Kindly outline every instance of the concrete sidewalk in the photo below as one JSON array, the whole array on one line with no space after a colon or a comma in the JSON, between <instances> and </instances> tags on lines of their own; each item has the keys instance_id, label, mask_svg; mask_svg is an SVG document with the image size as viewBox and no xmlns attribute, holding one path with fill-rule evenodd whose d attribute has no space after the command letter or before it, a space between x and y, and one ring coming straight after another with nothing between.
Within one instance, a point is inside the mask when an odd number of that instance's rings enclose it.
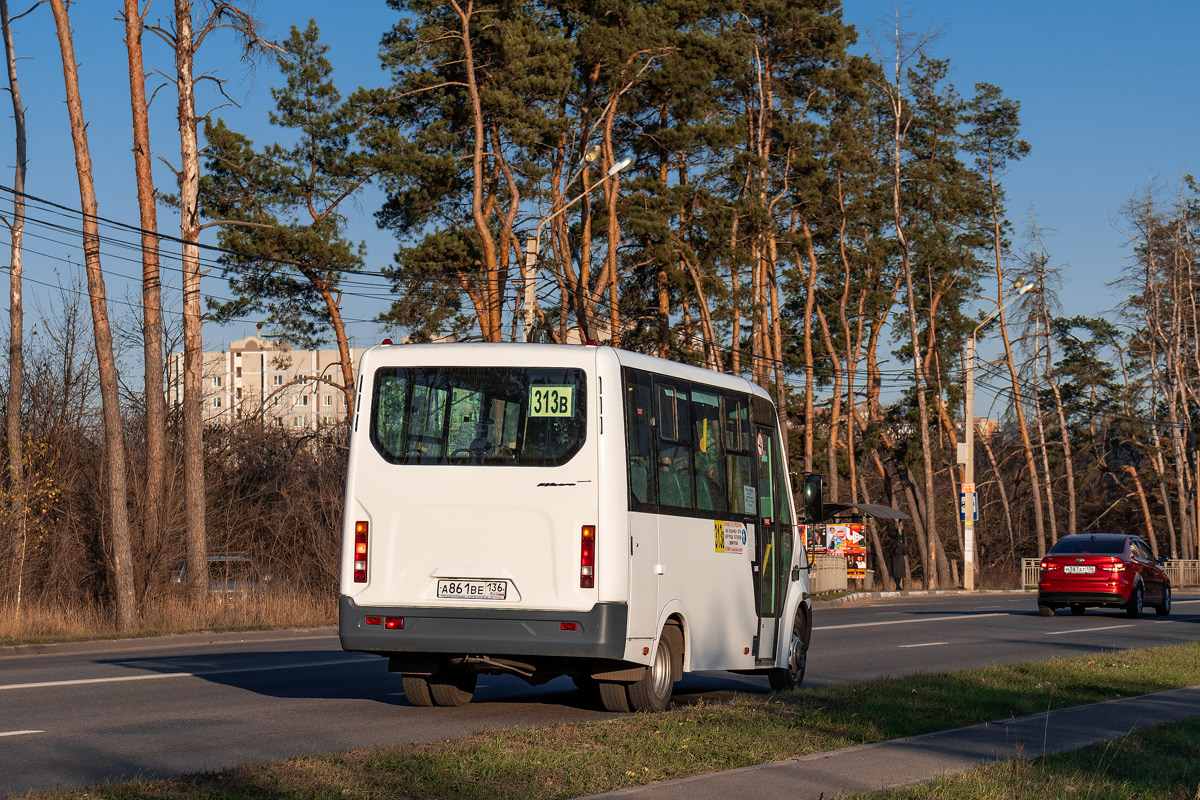
<instances>
[{"instance_id":1,"label":"concrete sidewalk","mask_svg":"<svg viewBox=\"0 0 1200 800\"><path fill-rule=\"evenodd\" d=\"M1019 718L794 758L782 761L624 789L591 797L620 798L627 800L730 800L737 797L784 798L791 800L829 800L842 795L908 786L942 776L962 773L993 761L1072 750L1105 740L1120 739L1133 730L1200 715L1200 685L1187 688L1069 708Z\"/></svg>"}]
</instances>

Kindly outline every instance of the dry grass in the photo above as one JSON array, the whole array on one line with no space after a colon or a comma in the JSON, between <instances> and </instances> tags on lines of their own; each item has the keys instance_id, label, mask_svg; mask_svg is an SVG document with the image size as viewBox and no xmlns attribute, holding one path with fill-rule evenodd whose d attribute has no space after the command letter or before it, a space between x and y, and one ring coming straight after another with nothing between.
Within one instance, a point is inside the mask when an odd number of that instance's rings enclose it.
<instances>
[{"instance_id":1,"label":"dry grass","mask_svg":"<svg viewBox=\"0 0 1200 800\"><path fill-rule=\"evenodd\" d=\"M232 599L208 598L200 602L191 602L180 596L169 595L145 601L140 609L140 624L135 631L117 632L113 610L99 605L60 607L52 607L35 603L25 605L19 610L11 606L0 606L0 646L117 638L133 638L200 631L220 631L315 627L335 624L337 616L336 596L332 593L320 595L272 588L258 597Z\"/></svg>"}]
</instances>

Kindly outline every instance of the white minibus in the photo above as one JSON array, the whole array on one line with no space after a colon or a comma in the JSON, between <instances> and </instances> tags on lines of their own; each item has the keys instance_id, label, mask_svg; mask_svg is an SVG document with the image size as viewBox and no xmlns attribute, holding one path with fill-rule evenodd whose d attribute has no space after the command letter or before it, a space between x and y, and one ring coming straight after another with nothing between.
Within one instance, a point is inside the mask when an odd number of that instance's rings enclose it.
<instances>
[{"instance_id":1,"label":"white minibus","mask_svg":"<svg viewBox=\"0 0 1200 800\"><path fill-rule=\"evenodd\" d=\"M472 700L478 674L516 674L534 685L566 674L582 689L595 691L610 711L663 710L683 672L718 670L764 674L776 690L798 687L803 679L812 625L808 573L774 406L765 390L742 378L604 346L521 344L425 344L371 347L361 358L349 457L339 609L342 648L386 656L413 706L459 706Z\"/></svg>"}]
</instances>

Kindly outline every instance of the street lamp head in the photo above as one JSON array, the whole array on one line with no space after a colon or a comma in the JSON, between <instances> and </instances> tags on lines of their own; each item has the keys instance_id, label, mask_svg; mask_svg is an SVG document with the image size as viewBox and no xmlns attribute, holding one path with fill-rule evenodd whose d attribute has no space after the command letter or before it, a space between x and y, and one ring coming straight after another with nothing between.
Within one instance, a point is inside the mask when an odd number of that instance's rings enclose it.
<instances>
[{"instance_id":1,"label":"street lamp head","mask_svg":"<svg viewBox=\"0 0 1200 800\"><path fill-rule=\"evenodd\" d=\"M611 177L632 164L634 160L632 157L628 157L616 163L608 170L607 175Z\"/></svg>"},{"instance_id":2,"label":"street lamp head","mask_svg":"<svg viewBox=\"0 0 1200 800\"><path fill-rule=\"evenodd\" d=\"M584 157L584 162L588 164L592 164L600 157L602 150L601 145L597 144L591 147L586 153Z\"/></svg>"},{"instance_id":3,"label":"street lamp head","mask_svg":"<svg viewBox=\"0 0 1200 800\"><path fill-rule=\"evenodd\" d=\"M1037 284L1031 282L1020 287L1017 292L1018 296L1023 295L1035 289Z\"/></svg>"}]
</instances>

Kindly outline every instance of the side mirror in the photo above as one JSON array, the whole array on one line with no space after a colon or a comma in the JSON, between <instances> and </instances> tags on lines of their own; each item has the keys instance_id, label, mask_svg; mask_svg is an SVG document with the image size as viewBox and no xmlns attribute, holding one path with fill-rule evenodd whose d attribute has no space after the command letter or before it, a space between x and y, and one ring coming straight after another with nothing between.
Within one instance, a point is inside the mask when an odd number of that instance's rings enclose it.
<instances>
[{"instance_id":1,"label":"side mirror","mask_svg":"<svg viewBox=\"0 0 1200 800\"><path fill-rule=\"evenodd\" d=\"M813 529L824 520L823 499L823 480L820 475L811 473L804 476L803 487L803 493L805 526L806 530L811 536L807 535L805 544L807 567L811 571L815 562L815 555L812 548L808 546L808 539L816 540L818 534Z\"/></svg>"},{"instance_id":2,"label":"side mirror","mask_svg":"<svg viewBox=\"0 0 1200 800\"><path fill-rule=\"evenodd\" d=\"M819 524L824 520L823 501L823 478L819 475L810 473L804 476L803 492L805 520L806 524Z\"/></svg>"}]
</instances>

